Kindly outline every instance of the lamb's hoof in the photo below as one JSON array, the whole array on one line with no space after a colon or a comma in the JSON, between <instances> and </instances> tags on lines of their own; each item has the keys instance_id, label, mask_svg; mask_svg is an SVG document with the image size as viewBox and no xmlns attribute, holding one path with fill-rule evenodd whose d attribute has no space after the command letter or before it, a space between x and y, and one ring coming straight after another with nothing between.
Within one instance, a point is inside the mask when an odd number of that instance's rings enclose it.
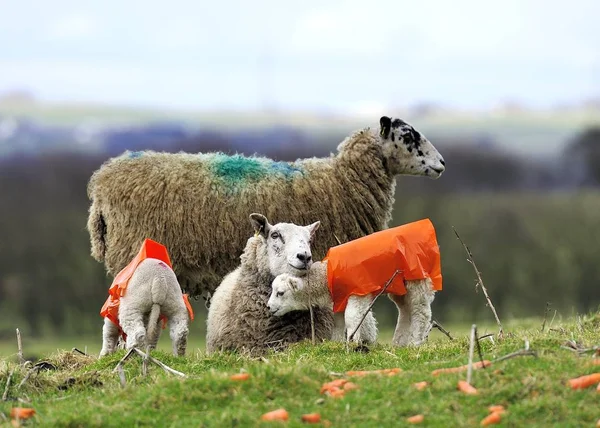
<instances>
[{"instance_id":1,"label":"lamb's hoof","mask_svg":"<svg viewBox=\"0 0 600 428\"><path fill-rule=\"evenodd\" d=\"M354 347L354 352L356 352L365 353L365 354L370 352L370 350L366 345L362 344L360 345L358 345L355 349Z\"/></svg>"}]
</instances>

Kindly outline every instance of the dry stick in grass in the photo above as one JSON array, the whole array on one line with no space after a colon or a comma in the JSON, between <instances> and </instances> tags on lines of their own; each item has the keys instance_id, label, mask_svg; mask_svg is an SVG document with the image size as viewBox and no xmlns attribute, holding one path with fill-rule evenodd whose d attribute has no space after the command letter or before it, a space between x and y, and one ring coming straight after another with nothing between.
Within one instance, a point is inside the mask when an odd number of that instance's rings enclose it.
<instances>
[{"instance_id":1,"label":"dry stick in grass","mask_svg":"<svg viewBox=\"0 0 600 428\"><path fill-rule=\"evenodd\" d=\"M14 373L14 369L12 370L11 370L8 376L5 389L2 397L2 401L7 401L9 388L12 377Z\"/></svg>"},{"instance_id":2,"label":"dry stick in grass","mask_svg":"<svg viewBox=\"0 0 600 428\"><path fill-rule=\"evenodd\" d=\"M383 294L398 274L402 272L401 270L396 270L394 273L384 286L382 290L377 294L363 315L359 323L352 333L348 338L346 343L350 342L362 324L367 315L372 308L375 302L380 295Z\"/></svg>"},{"instance_id":3,"label":"dry stick in grass","mask_svg":"<svg viewBox=\"0 0 600 428\"><path fill-rule=\"evenodd\" d=\"M485 369L486 367L484 363L481 347L478 336L477 332L477 328L475 326L475 341L478 354L480 360L482 364L482 368Z\"/></svg>"},{"instance_id":4,"label":"dry stick in grass","mask_svg":"<svg viewBox=\"0 0 600 428\"><path fill-rule=\"evenodd\" d=\"M122 388L125 388L126 386L126 379L124 370L122 366L120 365L119 364L116 368L118 372L120 380L120 384Z\"/></svg>"},{"instance_id":5,"label":"dry stick in grass","mask_svg":"<svg viewBox=\"0 0 600 428\"><path fill-rule=\"evenodd\" d=\"M520 356L532 356L537 358L537 352L529 349L529 341L525 340L525 348L498 358L492 361L492 363L498 362L501 361Z\"/></svg>"},{"instance_id":6,"label":"dry stick in grass","mask_svg":"<svg viewBox=\"0 0 600 428\"><path fill-rule=\"evenodd\" d=\"M550 309L550 302L546 302L546 307L544 312L544 316L542 325L541 330L542 334L544 332L547 319L547 316Z\"/></svg>"},{"instance_id":7,"label":"dry stick in grass","mask_svg":"<svg viewBox=\"0 0 600 428\"><path fill-rule=\"evenodd\" d=\"M436 328L444 334L451 340L455 340L454 339L448 331L444 329L445 328L434 319L432 321L432 328Z\"/></svg>"},{"instance_id":8,"label":"dry stick in grass","mask_svg":"<svg viewBox=\"0 0 600 428\"><path fill-rule=\"evenodd\" d=\"M469 357L467 375L467 382L470 386L472 378L473 363L473 359L474 345L476 333L476 326L477 325L473 324L471 329L470 340L469 353Z\"/></svg>"},{"instance_id":9,"label":"dry stick in grass","mask_svg":"<svg viewBox=\"0 0 600 428\"><path fill-rule=\"evenodd\" d=\"M473 267L477 276L478 281L476 285L476 290L478 285L480 285L486 298L488 306L490 307L494 315L499 328L498 338L501 339L503 338L503 328L496 311L487 292L486 288L481 277L481 274L476 265L474 261L473 255L468 247L464 242L454 227L453 226L453 231L463 246L468 256L467 260Z\"/></svg>"},{"instance_id":10,"label":"dry stick in grass","mask_svg":"<svg viewBox=\"0 0 600 428\"><path fill-rule=\"evenodd\" d=\"M127 352L123 358L119 361L117 365L113 371L114 372L118 371L119 369L130 356L134 353L134 349L132 348Z\"/></svg>"},{"instance_id":11,"label":"dry stick in grass","mask_svg":"<svg viewBox=\"0 0 600 428\"><path fill-rule=\"evenodd\" d=\"M23 353L22 349L22 345L21 336L19 328L17 328L16 331L17 342L18 350L18 355L19 363L22 364L24 363Z\"/></svg>"},{"instance_id":12,"label":"dry stick in grass","mask_svg":"<svg viewBox=\"0 0 600 428\"><path fill-rule=\"evenodd\" d=\"M147 376L148 370L148 362L150 355L150 345L146 346L146 353L144 357L143 356L142 367L142 374L143 376Z\"/></svg>"},{"instance_id":13,"label":"dry stick in grass","mask_svg":"<svg viewBox=\"0 0 600 428\"><path fill-rule=\"evenodd\" d=\"M155 358L151 356L148 356L149 360L157 365L167 372L181 377L185 377L187 376L183 373L173 369L167 366L163 363ZM142 351L136 348L132 349L139 355L144 358L146 357L146 354Z\"/></svg>"}]
</instances>

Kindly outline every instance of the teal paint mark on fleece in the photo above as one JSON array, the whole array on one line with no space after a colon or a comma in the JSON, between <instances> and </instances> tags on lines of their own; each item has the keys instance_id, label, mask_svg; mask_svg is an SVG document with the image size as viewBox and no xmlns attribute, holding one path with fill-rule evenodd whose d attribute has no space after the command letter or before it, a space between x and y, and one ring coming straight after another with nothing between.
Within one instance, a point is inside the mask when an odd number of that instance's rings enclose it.
<instances>
[{"instance_id":1,"label":"teal paint mark on fleece","mask_svg":"<svg viewBox=\"0 0 600 428\"><path fill-rule=\"evenodd\" d=\"M143 152L141 151L132 151L134 152L129 152L128 157L132 159L138 158L142 156L143 154Z\"/></svg>"}]
</instances>

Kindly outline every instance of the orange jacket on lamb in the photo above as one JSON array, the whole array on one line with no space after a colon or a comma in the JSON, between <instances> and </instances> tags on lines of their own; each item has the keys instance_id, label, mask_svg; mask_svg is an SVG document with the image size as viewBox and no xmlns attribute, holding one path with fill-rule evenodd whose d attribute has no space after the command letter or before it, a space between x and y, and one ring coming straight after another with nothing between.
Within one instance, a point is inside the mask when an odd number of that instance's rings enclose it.
<instances>
[{"instance_id":1,"label":"orange jacket on lamb","mask_svg":"<svg viewBox=\"0 0 600 428\"><path fill-rule=\"evenodd\" d=\"M441 260L434 227L428 218L388 229L330 248L324 260L328 262L327 270L328 284L334 305L333 312L341 312L345 310L349 296L354 295L361 296L380 292L397 270L400 271L385 292L400 295L406 294L405 280L431 279L434 290L442 290Z\"/></svg>"},{"instance_id":2,"label":"orange jacket on lamb","mask_svg":"<svg viewBox=\"0 0 600 428\"><path fill-rule=\"evenodd\" d=\"M100 314L103 318L106 317L119 327L122 337L127 339L120 326L118 316L120 297L124 296L129 282L138 265L144 260L148 258L158 259L165 263L172 268L172 265L166 247L150 239L145 239L136 257L124 268L116 275L109 290L109 296L101 309ZM193 311L189 302L187 294L183 294L183 298L189 313L191 321L194 319ZM163 329L165 328L167 319L162 313L159 318L163 323Z\"/></svg>"}]
</instances>

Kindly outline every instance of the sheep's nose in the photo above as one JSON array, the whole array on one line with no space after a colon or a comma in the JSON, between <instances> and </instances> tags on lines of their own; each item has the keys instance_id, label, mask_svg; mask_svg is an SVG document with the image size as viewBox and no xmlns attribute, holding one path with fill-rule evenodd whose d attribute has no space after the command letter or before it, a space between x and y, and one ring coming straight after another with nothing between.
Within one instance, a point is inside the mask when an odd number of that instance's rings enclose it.
<instances>
[{"instance_id":1,"label":"sheep's nose","mask_svg":"<svg viewBox=\"0 0 600 428\"><path fill-rule=\"evenodd\" d=\"M298 259L304 263L306 263L310 262L312 258L311 255L310 255L306 253L298 253L297 256Z\"/></svg>"},{"instance_id":2,"label":"sheep's nose","mask_svg":"<svg viewBox=\"0 0 600 428\"><path fill-rule=\"evenodd\" d=\"M267 304L267 307L270 312L271 310L271 308L269 304Z\"/></svg>"}]
</instances>

